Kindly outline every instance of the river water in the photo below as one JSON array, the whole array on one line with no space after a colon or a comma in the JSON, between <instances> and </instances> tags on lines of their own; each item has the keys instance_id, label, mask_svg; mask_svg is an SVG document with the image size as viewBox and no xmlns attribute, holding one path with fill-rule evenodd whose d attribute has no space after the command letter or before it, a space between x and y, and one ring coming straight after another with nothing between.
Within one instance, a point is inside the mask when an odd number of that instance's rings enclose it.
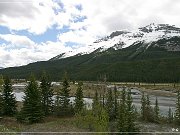
<instances>
[{"instance_id":1,"label":"river water","mask_svg":"<svg viewBox=\"0 0 180 135\"><path fill-rule=\"evenodd\" d=\"M173 113L175 110L175 105L176 99L173 97L166 97L158 96L157 99L158 97L158 101L161 115L166 116L168 115L169 106L172 110ZM133 103L137 109L138 110L140 110L141 106L140 102L141 100L141 95L132 95L133 101ZM23 101L23 97L25 96L24 92L14 92L15 96L17 101ZM86 103L86 107L90 109L93 101L92 100L91 98L83 98L84 100L85 105ZM151 95L150 94L150 99L152 106L154 106L156 98L155 96ZM73 103L75 99L75 97L70 97L70 102L72 102ZM55 96L52 98L55 99Z\"/></svg>"}]
</instances>

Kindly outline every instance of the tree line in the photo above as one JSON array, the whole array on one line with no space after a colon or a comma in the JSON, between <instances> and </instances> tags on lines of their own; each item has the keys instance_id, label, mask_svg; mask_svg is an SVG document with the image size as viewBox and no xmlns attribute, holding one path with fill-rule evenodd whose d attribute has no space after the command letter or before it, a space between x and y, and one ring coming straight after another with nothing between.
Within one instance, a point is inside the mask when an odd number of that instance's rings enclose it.
<instances>
[{"instance_id":1,"label":"tree line","mask_svg":"<svg viewBox=\"0 0 180 135\"><path fill-rule=\"evenodd\" d=\"M139 113L136 108L133 104L133 100L131 94L131 89L126 90L125 87L121 92L117 90L116 85L113 90L111 89L107 89L103 96L96 89L93 99L92 107L89 110L85 105L83 97L83 83L79 81L75 96L74 103L70 102L70 84L68 76L65 71L62 83L62 87L55 93L52 88L50 80L48 75L44 72L41 77L39 86L33 74L30 76L29 80L24 92L25 94L23 102L23 107L19 110L17 110L17 102L15 97L13 93L11 79L5 76L2 82L2 91L0 97L0 114L2 117L9 116L16 117L17 121L31 124L39 122L43 122L43 119L48 116L54 115L60 117L73 117L77 118L76 125L89 131L104 132L117 132L120 134L137 134L140 130L138 126L137 121L145 121L160 124L164 121L170 124L180 125L180 93L178 90L177 92L176 112L173 115L171 108L169 108L168 117L166 118L160 115L160 112L157 97L156 99L154 108L153 106L152 108L149 96L142 92L141 104L141 108Z\"/></svg>"}]
</instances>

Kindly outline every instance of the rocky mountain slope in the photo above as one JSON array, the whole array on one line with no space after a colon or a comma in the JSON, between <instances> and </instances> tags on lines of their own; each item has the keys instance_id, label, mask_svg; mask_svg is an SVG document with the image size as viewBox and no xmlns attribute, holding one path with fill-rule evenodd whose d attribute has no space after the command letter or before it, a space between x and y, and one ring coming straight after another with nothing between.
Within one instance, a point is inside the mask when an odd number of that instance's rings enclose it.
<instances>
[{"instance_id":1,"label":"rocky mountain slope","mask_svg":"<svg viewBox=\"0 0 180 135\"><path fill-rule=\"evenodd\" d=\"M173 26L162 24L157 25L153 24L148 25L148 26L140 28L136 31L118 31L114 32L108 36L99 40L95 41L92 45L89 45L83 49L82 48L74 51L75 52L65 52L55 57L48 61L38 62L32 63L25 66L4 69L0 69L0 74L8 75L12 78L27 78L33 72L39 79L43 70L47 71L53 80L58 80L62 79L63 71L67 71L69 75L72 80L92 80L96 81L105 74L107 75L108 81L149 82L179 82L180 80L180 28Z\"/></svg>"},{"instance_id":2,"label":"rocky mountain slope","mask_svg":"<svg viewBox=\"0 0 180 135\"><path fill-rule=\"evenodd\" d=\"M138 30L130 31L117 31L113 32L108 36L98 40L93 43L91 44L93 45L88 45L82 48L75 49L74 51L69 52L65 52L49 60L56 60L69 57L71 56L88 54L93 52L96 51L102 52L105 51L110 48L115 48L113 49L117 50L129 47L129 46L134 45L139 43L143 43L143 47L142 45L140 48L144 47L145 50L152 46L154 47L158 47L166 49L168 51L180 51L180 45L175 43L177 42L176 41L172 42L170 42L171 38L179 37L180 35L180 28L166 24L151 24L144 27L139 28ZM167 44L156 44L156 42L163 42L163 41Z\"/></svg>"}]
</instances>

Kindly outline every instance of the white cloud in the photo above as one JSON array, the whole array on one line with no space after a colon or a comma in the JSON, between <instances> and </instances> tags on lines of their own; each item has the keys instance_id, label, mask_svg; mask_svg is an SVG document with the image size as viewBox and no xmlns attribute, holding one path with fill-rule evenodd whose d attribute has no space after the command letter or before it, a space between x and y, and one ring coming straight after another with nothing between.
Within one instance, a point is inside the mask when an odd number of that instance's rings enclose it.
<instances>
[{"instance_id":1,"label":"white cloud","mask_svg":"<svg viewBox=\"0 0 180 135\"><path fill-rule=\"evenodd\" d=\"M0 66L12 66L21 65L40 60L46 60L59 54L66 51L70 51L74 48L81 47L90 44L98 38L96 37L108 35L112 32L116 30L125 29L133 29L153 23L166 23L178 26L180 26L179 14L180 12L180 0L108 0L12 0L11 3L4 0L0 0L0 26L5 26L12 30L18 31L21 30L26 30L34 35L42 34L54 25L57 25L57 29L59 29L59 35L53 35L57 37L57 42L52 42L50 41L42 43L37 43L31 40L25 36L20 36L13 34L6 35L0 34L0 39L6 40L9 43L3 43L0 47ZM75 42L75 46L69 47L65 45L69 42ZM62 33L64 25L65 26L69 27L69 31L63 32ZM82 9L80 11L76 6L81 5ZM86 18L81 20L82 17Z\"/></svg>"},{"instance_id":2,"label":"white cloud","mask_svg":"<svg viewBox=\"0 0 180 135\"><path fill-rule=\"evenodd\" d=\"M25 36L14 35L10 34L4 34L6 35L0 34L0 39L2 39L8 42L11 42L9 43L15 47L20 48L25 48L23 47L27 48L31 49L31 48L35 47L35 43ZM12 46L9 46L10 49Z\"/></svg>"},{"instance_id":3,"label":"white cloud","mask_svg":"<svg viewBox=\"0 0 180 135\"><path fill-rule=\"evenodd\" d=\"M92 33L89 33L85 30L81 29L83 30L70 31L59 35L58 38L59 36L59 41L63 43L64 44L66 44L66 42L72 42L83 45L90 44L94 41L93 35L89 35Z\"/></svg>"},{"instance_id":4,"label":"white cloud","mask_svg":"<svg viewBox=\"0 0 180 135\"><path fill-rule=\"evenodd\" d=\"M41 34L43 33L54 24L55 24L55 19L54 21L55 16L53 8L55 8L58 6L55 4L50 0L44 0L43 3L44 4L38 4L42 2L39 0L33 0L25 1L17 0L13 0L10 2L0 2L0 12L1 10L0 19L0 25L8 27L9 29L16 30L27 30L32 33L37 34Z\"/></svg>"},{"instance_id":5,"label":"white cloud","mask_svg":"<svg viewBox=\"0 0 180 135\"><path fill-rule=\"evenodd\" d=\"M3 67L8 67L24 65L30 63L38 61L42 61L47 60L61 53L68 51L72 51L72 48L68 47L66 47L60 42L51 42L49 41L45 43L36 44L31 40L25 36L16 35L12 35L8 34L9 35L2 35L1 33L0 38L1 38L9 43L4 44L1 46L0 47L0 66Z\"/></svg>"},{"instance_id":6,"label":"white cloud","mask_svg":"<svg viewBox=\"0 0 180 135\"><path fill-rule=\"evenodd\" d=\"M77 16L86 16L87 20L83 23L79 23L78 27L87 26L95 31L87 31L97 35L103 33L108 33L113 31L116 29L131 29L136 28L143 25L146 25L153 22L158 23L168 23L172 24L179 25L180 23L177 19L179 17L180 5L180 1L176 0L173 1L169 0L133 0L98 0L55 0L29 0L25 2L24 0L12 0L11 3L1 2L0 5L0 25L6 26L14 30L27 30L32 33L39 34L43 33L54 24L58 25L59 29L63 27L64 25L73 27L74 22ZM82 10L77 10L76 6L81 4Z\"/></svg>"}]
</instances>

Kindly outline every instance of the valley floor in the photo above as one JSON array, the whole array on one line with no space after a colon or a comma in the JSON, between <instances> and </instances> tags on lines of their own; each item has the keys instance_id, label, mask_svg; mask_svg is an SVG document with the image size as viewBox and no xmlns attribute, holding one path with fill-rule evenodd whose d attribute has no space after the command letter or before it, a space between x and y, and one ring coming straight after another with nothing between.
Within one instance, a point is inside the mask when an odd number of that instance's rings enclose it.
<instances>
[{"instance_id":1,"label":"valley floor","mask_svg":"<svg viewBox=\"0 0 180 135\"><path fill-rule=\"evenodd\" d=\"M45 118L44 122L30 125L22 124L17 122L16 119L10 117L6 117L0 120L0 134L21 135L35 135L54 134L52 135L61 134L101 134L99 133L93 133L87 129L83 129L82 127L78 127L77 125L77 121L76 117L67 118L49 117ZM178 131L179 129L180 131L180 127L175 127L172 125L162 124L158 124L143 122L136 122L137 124L140 128L140 135L169 135L180 134Z\"/></svg>"},{"instance_id":2,"label":"valley floor","mask_svg":"<svg viewBox=\"0 0 180 135\"><path fill-rule=\"evenodd\" d=\"M88 129L84 129L83 127L78 127L77 124L78 119L74 116L74 117L65 118L61 118L53 116L49 117L46 117L42 123L39 123L30 125L18 123L15 118L8 117L4 117L0 119L0 132L4 132L1 134L5 134L5 132L10 132L8 133L15 135L13 134L27 135L31 132L41 132L38 134L50 134L51 131L53 135L55 134L59 134L58 132L69 134L71 133L75 134L91 134L87 132L92 132ZM141 92L145 92L152 96L157 96L165 98L171 98L176 99L176 93L174 92L180 89L180 85L179 84L174 89L173 84L167 85L164 84L158 85L153 86L153 84L149 85L145 84L144 85L140 85L136 84L136 85L125 83L117 84L119 83L112 83L108 85L114 85L114 84L120 87L126 86L133 89L137 89ZM138 121L136 122L139 127L141 132L140 134L143 135L167 135L180 134L180 127L177 127L173 125L169 124L159 123L161 124L150 123ZM98 89L99 85L96 85L89 83L88 84L84 83L84 93L86 97L92 97L96 89ZM73 96L75 91L77 88L77 86L72 84L71 87L72 91L71 96ZM37 133L31 133L32 134L30 135L35 134L37 135ZM175 104L175 102L173 102L173 107ZM54 89L57 90L56 86ZM169 106L167 102L167 107Z\"/></svg>"}]
</instances>

